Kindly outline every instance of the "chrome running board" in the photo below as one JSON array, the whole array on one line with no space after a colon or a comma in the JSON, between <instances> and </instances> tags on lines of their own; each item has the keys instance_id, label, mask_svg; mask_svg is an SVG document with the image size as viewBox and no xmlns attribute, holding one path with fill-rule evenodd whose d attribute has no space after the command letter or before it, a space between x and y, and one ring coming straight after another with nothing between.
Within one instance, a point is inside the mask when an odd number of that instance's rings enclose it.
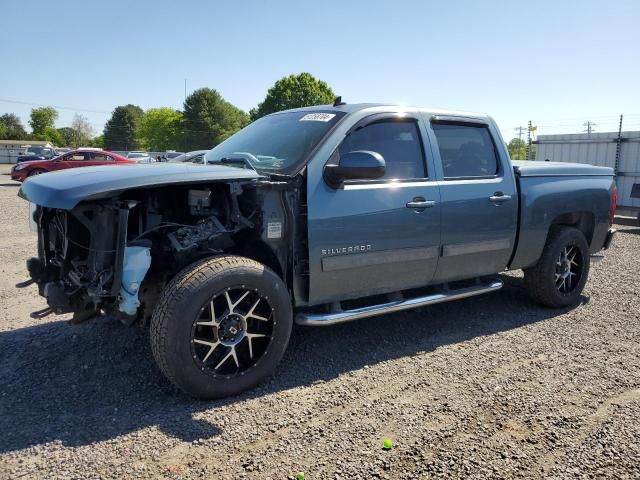
<instances>
[{"instance_id":1,"label":"chrome running board","mask_svg":"<svg viewBox=\"0 0 640 480\"><path fill-rule=\"evenodd\" d=\"M469 287L435 293L430 295L396 301L349 310L343 310L331 313L309 313L301 312L296 315L296 323L300 325L311 326L324 326L337 324L359 319L406 310L469 297L499 290L503 285L503 280L497 279L489 283L483 283Z\"/></svg>"}]
</instances>

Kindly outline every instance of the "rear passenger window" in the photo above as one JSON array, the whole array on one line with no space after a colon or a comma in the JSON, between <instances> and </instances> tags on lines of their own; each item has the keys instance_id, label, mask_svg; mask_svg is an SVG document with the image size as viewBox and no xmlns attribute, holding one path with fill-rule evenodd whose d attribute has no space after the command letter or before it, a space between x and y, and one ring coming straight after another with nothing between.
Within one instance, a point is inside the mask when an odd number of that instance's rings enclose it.
<instances>
[{"instance_id":1,"label":"rear passenger window","mask_svg":"<svg viewBox=\"0 0 640 480\"><path fill-rule=\"evenodd\" d=\"M388 121L374 123L355 131L345 138L337 151L340 155L359 150L365 150L377 152L384 158L386 165L386 171L383 179L417 179L426 177L421 143L416 123L404 121Z\"/></svg>"},{"instance_id":2,"label":"rear passenger window","mask_svg":"<svg viewBox=\"0 0 640 480\"><path fill-rule=\"evenodd\" d=\"M495 175L498 171L498 160L493 142L488 128L483 125L451 123L431 123L436 136L445 178L468 177L482 177Z\"/></svg>"}]
</instances>

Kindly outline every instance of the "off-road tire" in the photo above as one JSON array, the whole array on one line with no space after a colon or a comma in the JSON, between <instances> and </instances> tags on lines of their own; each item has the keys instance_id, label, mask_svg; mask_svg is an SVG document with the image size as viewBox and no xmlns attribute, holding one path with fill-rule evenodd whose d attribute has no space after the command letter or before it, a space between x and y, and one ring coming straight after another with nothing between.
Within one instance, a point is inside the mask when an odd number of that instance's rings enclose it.
<instances>
[{"instance_id":1,"label":"off-road tire","mask_svg":"<svg viewBox=\"0 0 640 480\"><path fill-rule=\"evenodd\" d=\"M582 232L576 228L565 226L553 228L549 234L541 256L537 263L533 266L524 270L525 285L531 298L539 304L553 308L567 307L579 303L580 297L588 277L590 266L590 254L588 244ZM580 278L569 292L563 293L558 289L555 278L557 261L563 249L569 246L574 246L579 250L582 264Z\"/></svg>"},{"instance_id":2,"label":"off-road tire","mask_svg":"<svg viewBox=\"0 0 640 480\"><path fill-rule=\"evenodd\" d=\"M276 273L267 267L253 260L238 256L219 256L199 261L185 268L175 276L165 288L152 316L150 330L152 352L159 367L165 376L182 391L193 397L205 399L220 398L237 394L255 386L274 372L286 349L291 332L293 319L291 301L286 286ZM215 293L235 285L246 285L247 289L255 289L265 295L273 309L273 328L270 343L256 364L241 374L228 376L212 375L206 372L197 364L192 351L192 325L202 306Z\"/></svg>"}]
</instances>

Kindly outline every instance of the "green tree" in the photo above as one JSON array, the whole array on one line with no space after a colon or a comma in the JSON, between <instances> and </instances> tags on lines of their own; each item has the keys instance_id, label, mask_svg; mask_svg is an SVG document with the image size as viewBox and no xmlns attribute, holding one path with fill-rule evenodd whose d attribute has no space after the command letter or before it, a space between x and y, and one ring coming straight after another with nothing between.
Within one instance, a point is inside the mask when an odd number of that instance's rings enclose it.
<instances>
[{"instance_id":1,"label":"green tree","mask_svg":"<svg viewBox=\"0 0 640 480\"><path fill-rule=\"evenodd\" d=\"M90 143L89 141L91 147L100 148L104 148L104 137L103 135L99 135L90 140Z\"/></svg>"},{"instance_id":2,"label":"green tree","mask_svg":"<svg viewBox=\"0 0 640 480\"><path fill-rule=\"evenodd\" d=\"M128 151L138 149L138 144L136 134L139 122L143 114L143 110L136 105L128 104L129 105L119 106L115 108L110 119L105 125L103 134L105 148L109 150L121 150Z\"/></svg>"},{"instance_id":3,"label":"green tree","mask_svg":"<svg viewBox=\"0 0 640 480\"><path fill-rule=\"evenodd\" d=\"M63 140L61 145L59 146L69 146L73 145L75 133L73 129L69 127L63 127L57 129L58 132L61 136Z\"/></svg>"},{"instance_id":4,"label":"green tree","mask_svg":"<svg viewBox=\"0 0 640 480\"><path fill-rule=\"evenodd\" d=\"M33 134L29 137L34 140L41 140L48 141L57 146L64 146L65 144L64 138L62 136L59 131L52 127L46 127L43 133L37 134Z\"/></svg>"},{"instance_id":5,"label":"green tree","mask_svg":"<svg viewBox=\"0 0 640 480\"><path fill-rule=\"evenodd\" d=\"M64 146L65 142L63 137L58 131L58 130L53 127L49 127L45 129L44 136L48 140L56 146L60 147Z\"/></svg>"},{"instance_id":6,"label":"green tree","mask_svg":"<svg viewBox=\"0 0 640 480\"><path fill-rule=\"evenodd\" d=\"M31 111L30 119L29 123L32 129L32 133L35 135L44 135L46 129L53 128L58 116L58 112L52 107L42 107L38 108L33 108Z\"/></svg>"},{"instance_id":7,"label":"green tree","mask_svg":"<svg viewBox=\"0 0 640 480\"><path fill-rule=\"evenodd\" d=\"M182 144L182 129L183 117L182 113L167 107L148 109L143 115L139 123L137 135L140 143L142 147L151 151L162 151L171 149L175 149Z\"/></svg>"},{"instance_id":8,"label":"green tree","mask_svg":"<svg viewBox=\"0 0 640 480\"><path fill-rule=\"evenodd\" d=\"M291 75L278 80L268 91L265 100L259 104L257 108L251 110L251 119L254 120L268 114L279 111L294 108L317 105L328 104L332 104L335 99L335 94L326 82L317 79L309 73L304 72L297 75Z\"/></svg>"},{"instance_id":9,"label":"green tree","mask_svg":"<svg viewBox=\"0 0 640 480\"><path fill-rule=\"evenodd\" d=\"M0 117L0 124L3 125L4 135L3 139L18 140L23 140L28 137L27 133L24 128L19 117L12 113L6 113Z\"/></svg>"},{"instance_id":10,"label":"green tree","mask_svg":"<svg viewBox=\"0 0 640 480\"><path fill-rule=\"evenodd\" d=\"M508 143L507 147L512 160L527 160L527 142L518 138L514 138Z\"/></svg>"},{"instance_id":11,"label":"green tree","mask_svg":"<svg viewBox=\"0 0 640 480\"><path fill-rule=\"evenodd\" d=\"M208 88L200 88L187 97L184 103L184 150L210 149L249 123L249 118L247 114L222 98L216 90Z\"/></svg>"}]
</instances>

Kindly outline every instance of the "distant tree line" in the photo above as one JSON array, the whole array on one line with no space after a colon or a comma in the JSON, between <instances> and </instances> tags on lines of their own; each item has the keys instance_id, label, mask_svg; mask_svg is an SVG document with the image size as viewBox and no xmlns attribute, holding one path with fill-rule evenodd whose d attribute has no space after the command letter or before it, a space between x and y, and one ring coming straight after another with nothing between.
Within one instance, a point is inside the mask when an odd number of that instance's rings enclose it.
<instances>
[{"instance_id":1,"label":"distant tree line","mask_svg":"<svg viewBox=\"0 0 640 480\"><path fill-rule=\"evenodd\" d=\"M8 112L0 117L0 139L19 140L31 140L48 141L57 146L95 146L94 130L87 118L79 114L75 115L69 127L55 128L55 122L58 117L58 112L52 107L40 107L32 109L29 124L33 132L28 133L17 115Z\"/></svg>"},{"instance_id":2,"label":"distant tree line","mask_svg":"<svg viewBox=\"0 0 640 480\"><path fill-rule=\"evenodd\" d=\"M57 146L93 146L113 150L127 151L141 149L152 151L162 151L172 149L187 151L212 148L254 120L274 112L292 108L333 103L335 95L329 85L307 73L281 78L268 90L264 100L248 113L243 111L224 99L217 90L209 88L201 88L191 93L185 100L181 111L166 107L152 108L145 111L137 105L130 104L117 106L106 123L102 135L95 137L92 126L84 116L76 114L70 127L54 128L59 113L52 107L32 108L29 124L33 132L27 132L16 115L10 113L0 116L0 139L30 140L47 140Z\"/></svg>"}]
</instances>

